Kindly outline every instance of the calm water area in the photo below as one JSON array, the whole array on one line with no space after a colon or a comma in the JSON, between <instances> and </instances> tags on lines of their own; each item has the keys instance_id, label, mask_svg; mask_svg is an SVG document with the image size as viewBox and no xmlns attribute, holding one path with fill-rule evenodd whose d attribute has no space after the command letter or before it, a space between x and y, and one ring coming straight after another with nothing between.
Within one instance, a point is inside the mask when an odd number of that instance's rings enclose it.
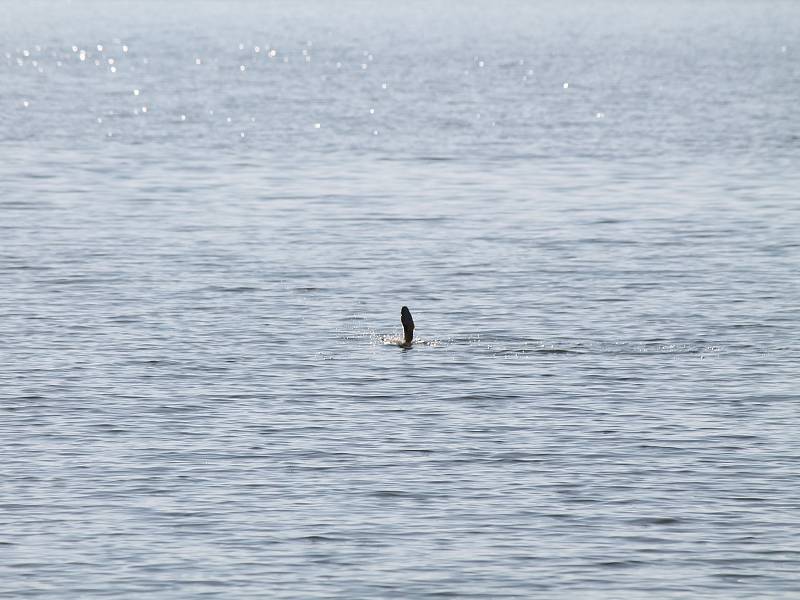
<instances>
[{"instance_id":1,"label":"calm water area","mask_svg":"<svg viewBox=\"0 0 800 600\"><path fill-rule=\"evenodd\" d=\"M799 598L800 574L800 3L775 1L421 2L146 2L54 1L2 3L0 34L0 598L582 598ZM397 347L403 304L414 314L417 341L410 350Z\"/></svg>"}]
</instances>

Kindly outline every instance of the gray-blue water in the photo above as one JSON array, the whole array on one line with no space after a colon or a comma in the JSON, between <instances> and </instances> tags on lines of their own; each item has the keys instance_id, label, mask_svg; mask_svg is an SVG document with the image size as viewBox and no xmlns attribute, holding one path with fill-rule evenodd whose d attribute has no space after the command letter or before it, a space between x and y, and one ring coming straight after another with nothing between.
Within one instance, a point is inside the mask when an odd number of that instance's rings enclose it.
<instances>
[{"instance_id":1,"label":"gray-blue water","mask_svg":"<svg viewBox=\"0 0 800 600\"><path fill-rule=\"evenodd\" d=\"M409 2L141 2L74 2L3 3L0 29L0 596L6 598L797 598L800 594L800 304L800 5L793 2ZM418 342L410 351L396 347L402 304L413 312Z\"/></svg>"}]
</instances>

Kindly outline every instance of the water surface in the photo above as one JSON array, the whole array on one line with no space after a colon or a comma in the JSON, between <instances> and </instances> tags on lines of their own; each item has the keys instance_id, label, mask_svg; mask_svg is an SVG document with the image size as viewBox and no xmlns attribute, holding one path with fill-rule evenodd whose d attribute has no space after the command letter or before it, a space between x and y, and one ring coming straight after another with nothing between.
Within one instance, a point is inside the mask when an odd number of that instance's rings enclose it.
<instances>
[{"instance_id":1,"label":"water surface","mask_svg":"<svg viewBox=\"0 0 800 600\"><path fill-rule=\"evenodd\" d=\"M795 597L800 591L800 504L797 500L800 218L799 7L785 2L496 3L486 6L432 2L393 7L386 3L257 3L45 2L4 7L9 17L0 24L0 408L0 594L9 597L456 598L670 598ZM400 334L400 306L412 308L419 343L405 351L386 341Z\"/></svg>"}]
</instances>

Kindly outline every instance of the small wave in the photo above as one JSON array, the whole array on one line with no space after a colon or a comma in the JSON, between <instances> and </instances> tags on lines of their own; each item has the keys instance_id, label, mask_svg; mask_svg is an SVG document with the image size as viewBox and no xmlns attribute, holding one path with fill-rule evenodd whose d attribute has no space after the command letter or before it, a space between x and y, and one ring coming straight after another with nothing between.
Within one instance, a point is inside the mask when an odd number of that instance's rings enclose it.
<instances>
[{"instance_id":1,"label":"small wave","mask_svg":"<svg viewBox=\"0 0 800 600\"><path fill-rule=\"evenodd\" d=\"M242 285L244 286L210 286L206 289L217 292L224 293L239 293L256 292L260 291L260 288L252 286Z\"/></svg>"},{"instance_id":2,"label":"small wave","mask_svg":"<svg viewBox=\"0 0 800 600\"><path fill-rule=\"evenodd\" d=\"M536 347L527 346L512 348L499 349L493 348L490 343L490 349L494 350L494 354L498 356L520 356L536 354L552 354L556 355L579 354L585 353L585 351L577 348L570 348L558 347L553 345L547 346L534 346Z\"/></svg>"},{"instance_id":3,"label":"small wave","mask_svg":"<svg viewBox=\"0 0 800 600\"><path fill-rule=\"evenodd\" d=\"M676 517L663 516L659 517L640 517L632 519L631 522L633 524L647 526L672 525L682 524L684 520Z\"/></svg>"}]
</instances>

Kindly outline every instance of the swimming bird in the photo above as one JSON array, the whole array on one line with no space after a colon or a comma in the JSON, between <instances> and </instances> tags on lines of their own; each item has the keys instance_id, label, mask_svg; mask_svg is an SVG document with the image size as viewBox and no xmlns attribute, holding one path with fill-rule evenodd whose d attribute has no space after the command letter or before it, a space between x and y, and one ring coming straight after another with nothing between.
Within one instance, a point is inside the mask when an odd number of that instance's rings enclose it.
<instances>
[{"instance_id":1,"label":"swimming bird","mask_svg":"<svg viewBox=\"0 0 800 600\"><path fill-rule=\"evenodd\" d=\"M411 346L413 340L414 322L411 314L409 310L405 305L401 309L401 320L404 330L404 341L402 345L405 347Z\"/></svg>"}]
</instances>

